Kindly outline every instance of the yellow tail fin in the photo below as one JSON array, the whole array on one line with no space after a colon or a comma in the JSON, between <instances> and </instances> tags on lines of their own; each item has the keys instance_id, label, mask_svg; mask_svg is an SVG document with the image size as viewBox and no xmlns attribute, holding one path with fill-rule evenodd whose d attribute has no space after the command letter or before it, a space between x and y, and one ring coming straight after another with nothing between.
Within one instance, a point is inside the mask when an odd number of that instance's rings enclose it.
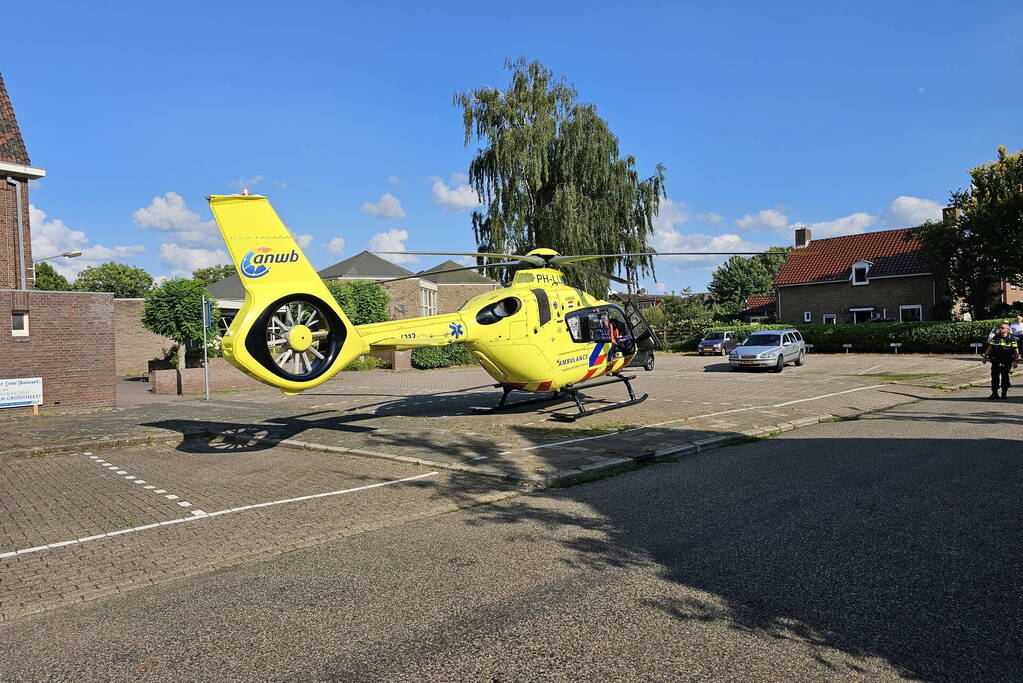
<instances>
[{"instance_id":1,"label":"yellow tail fin","mask_svg":"<svg viewBox=\"0 0 1023 683\"><path fill-rule=\"evenodd\" d=\"M369 348L347 318L266 198L258 195L220 195L208 197L210 205L246 292L244 303L223 340L224 357L231 364L256 379L292 394L314 387L327 380Z\"/></svg>"}]
</instances>

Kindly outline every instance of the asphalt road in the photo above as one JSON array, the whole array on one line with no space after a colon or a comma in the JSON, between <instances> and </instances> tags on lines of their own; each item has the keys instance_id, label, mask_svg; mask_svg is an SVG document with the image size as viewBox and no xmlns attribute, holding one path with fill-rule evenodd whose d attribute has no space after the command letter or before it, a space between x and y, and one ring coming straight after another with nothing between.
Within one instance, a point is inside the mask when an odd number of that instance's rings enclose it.
<instances>
[{"instance_id":1,"label":"asphalt road","mask_svg":"<svg viewBox=\"0 0 1023 683\"><path fill-rule=\"evenodd\" d=\"M305 548L279 556L12 621L0 627L0 679L570 680L837 679L1019 680L1023 671L1023 456L1020 451L1023 399L987 402L978 388L852 421L805 428L778 438L709 452L589 484L533 494Z\"/></svg>"}]
</instances>

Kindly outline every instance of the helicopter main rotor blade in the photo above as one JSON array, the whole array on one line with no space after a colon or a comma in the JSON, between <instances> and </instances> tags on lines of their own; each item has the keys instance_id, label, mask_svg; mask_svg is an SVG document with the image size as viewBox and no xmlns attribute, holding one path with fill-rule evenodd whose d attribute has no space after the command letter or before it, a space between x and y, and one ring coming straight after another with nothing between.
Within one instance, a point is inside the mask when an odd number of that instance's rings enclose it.
<instances>
[{"instance_id":1,"label":"helicopter main rotor blade","mask_svg":"<svg viewBox=\"0 0 1023 683\"><path fill-rule=\"evenodd\" d=\"M542 257L501 253L471 252L437 252L415 251L378 251L372 253L376 254L409 255L457 256L465 256L485 258L516 259L535 265L542 266L547 262Z\"/></svg>"},{"instance_id":2,"label":"helicopter main rotor blade","mask_svg":"<svg viewBox=\"0 0 1023 683\"><path fill-rule=\"evenodd\" d=\"M735 255L761 255L771 253L783 253L781 252L749 251L730 251L726 252L640 252L630 253L608 254L564 255L553 256L550 260L551 265L567 264L581 261L608 258L618 258L628 256L712 256Z\"/></svg>"},{"instance_id":3,"label":"helicopter main rotor blade","mask_svg":"<svg viewBox=\"0 0 1023 683\"><path fill-rule=\"evenodd\" d=\"M604 272L600 270L572 262L565 263L565 265L607 278L612 281L620 284L631 285L637 285L638 283Z\"/></svg>"},{"instance_id":4,"label":"helicopter main rotor blade","mask_svg":"<svg viewBox=\"0 0 1023 683\"><path fill-rule=\"evenodd\" d=\"M481 268L502 267L517 266L522 264L518 261L505 262L488 264L446 269L439 270L425 271L421 273L400 277L380 280L376 280L377 284L425 277L431 275L471 270L475 270ZM410 252L397 252L400 253L412 253ZM389 253L387 252L377 252L380 253Z\"/></svg>"}]
</instances>

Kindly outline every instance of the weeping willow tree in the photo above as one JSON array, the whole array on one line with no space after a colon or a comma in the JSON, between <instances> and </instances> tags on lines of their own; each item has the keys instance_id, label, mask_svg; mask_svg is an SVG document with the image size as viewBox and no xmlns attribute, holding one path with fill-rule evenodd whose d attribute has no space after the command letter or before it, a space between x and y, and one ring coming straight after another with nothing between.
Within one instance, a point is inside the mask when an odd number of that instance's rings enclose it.
<instances>
[{"instance_id":1,"label":"weeping willow tree","mask_svg":"<svg viewBox=\"0 0 1023 683\"><path fill-rule=\"evenodd\" d=\"M504 64L513 74L507 91L486 87L455 95L454 104L462 110L466 147L474 137L483 144L469 166L469 179L482 202L471 217L479 250L504 253L524 253L537 247L548 247L564 254L600 253L621 254L650 251L648 242L664 187L664 166L658 165L653 176L641 181L633 156L620 157L618 140L592 104L577 103L577 91L538 62L527 63L522 59ZM590 263L612 269L630 279L654 273L651 257L623 256ZM574 285L600 295L608 289L608 279L593 270L567 269L566 275Z\"/></svg>"}]
</instances>

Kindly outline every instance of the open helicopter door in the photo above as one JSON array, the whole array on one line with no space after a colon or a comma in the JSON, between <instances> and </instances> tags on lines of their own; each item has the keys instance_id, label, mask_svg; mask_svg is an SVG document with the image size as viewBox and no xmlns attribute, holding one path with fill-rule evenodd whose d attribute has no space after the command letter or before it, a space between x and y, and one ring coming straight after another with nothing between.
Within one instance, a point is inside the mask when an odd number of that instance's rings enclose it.
<instances>
[{"instance_id":1,"label":"open helicopter door","mask_svg":"<svg viewBox=\"0 0 1023 683\"><path fill-rule=\"evenodd\" d=\"M660 350L662 346L658 338L652 328L643 315L641 311L631 298L626 298L623 304L623 309L632 328L637 347L641 351L653 350Z\"/></svg>"}]
</instances>

